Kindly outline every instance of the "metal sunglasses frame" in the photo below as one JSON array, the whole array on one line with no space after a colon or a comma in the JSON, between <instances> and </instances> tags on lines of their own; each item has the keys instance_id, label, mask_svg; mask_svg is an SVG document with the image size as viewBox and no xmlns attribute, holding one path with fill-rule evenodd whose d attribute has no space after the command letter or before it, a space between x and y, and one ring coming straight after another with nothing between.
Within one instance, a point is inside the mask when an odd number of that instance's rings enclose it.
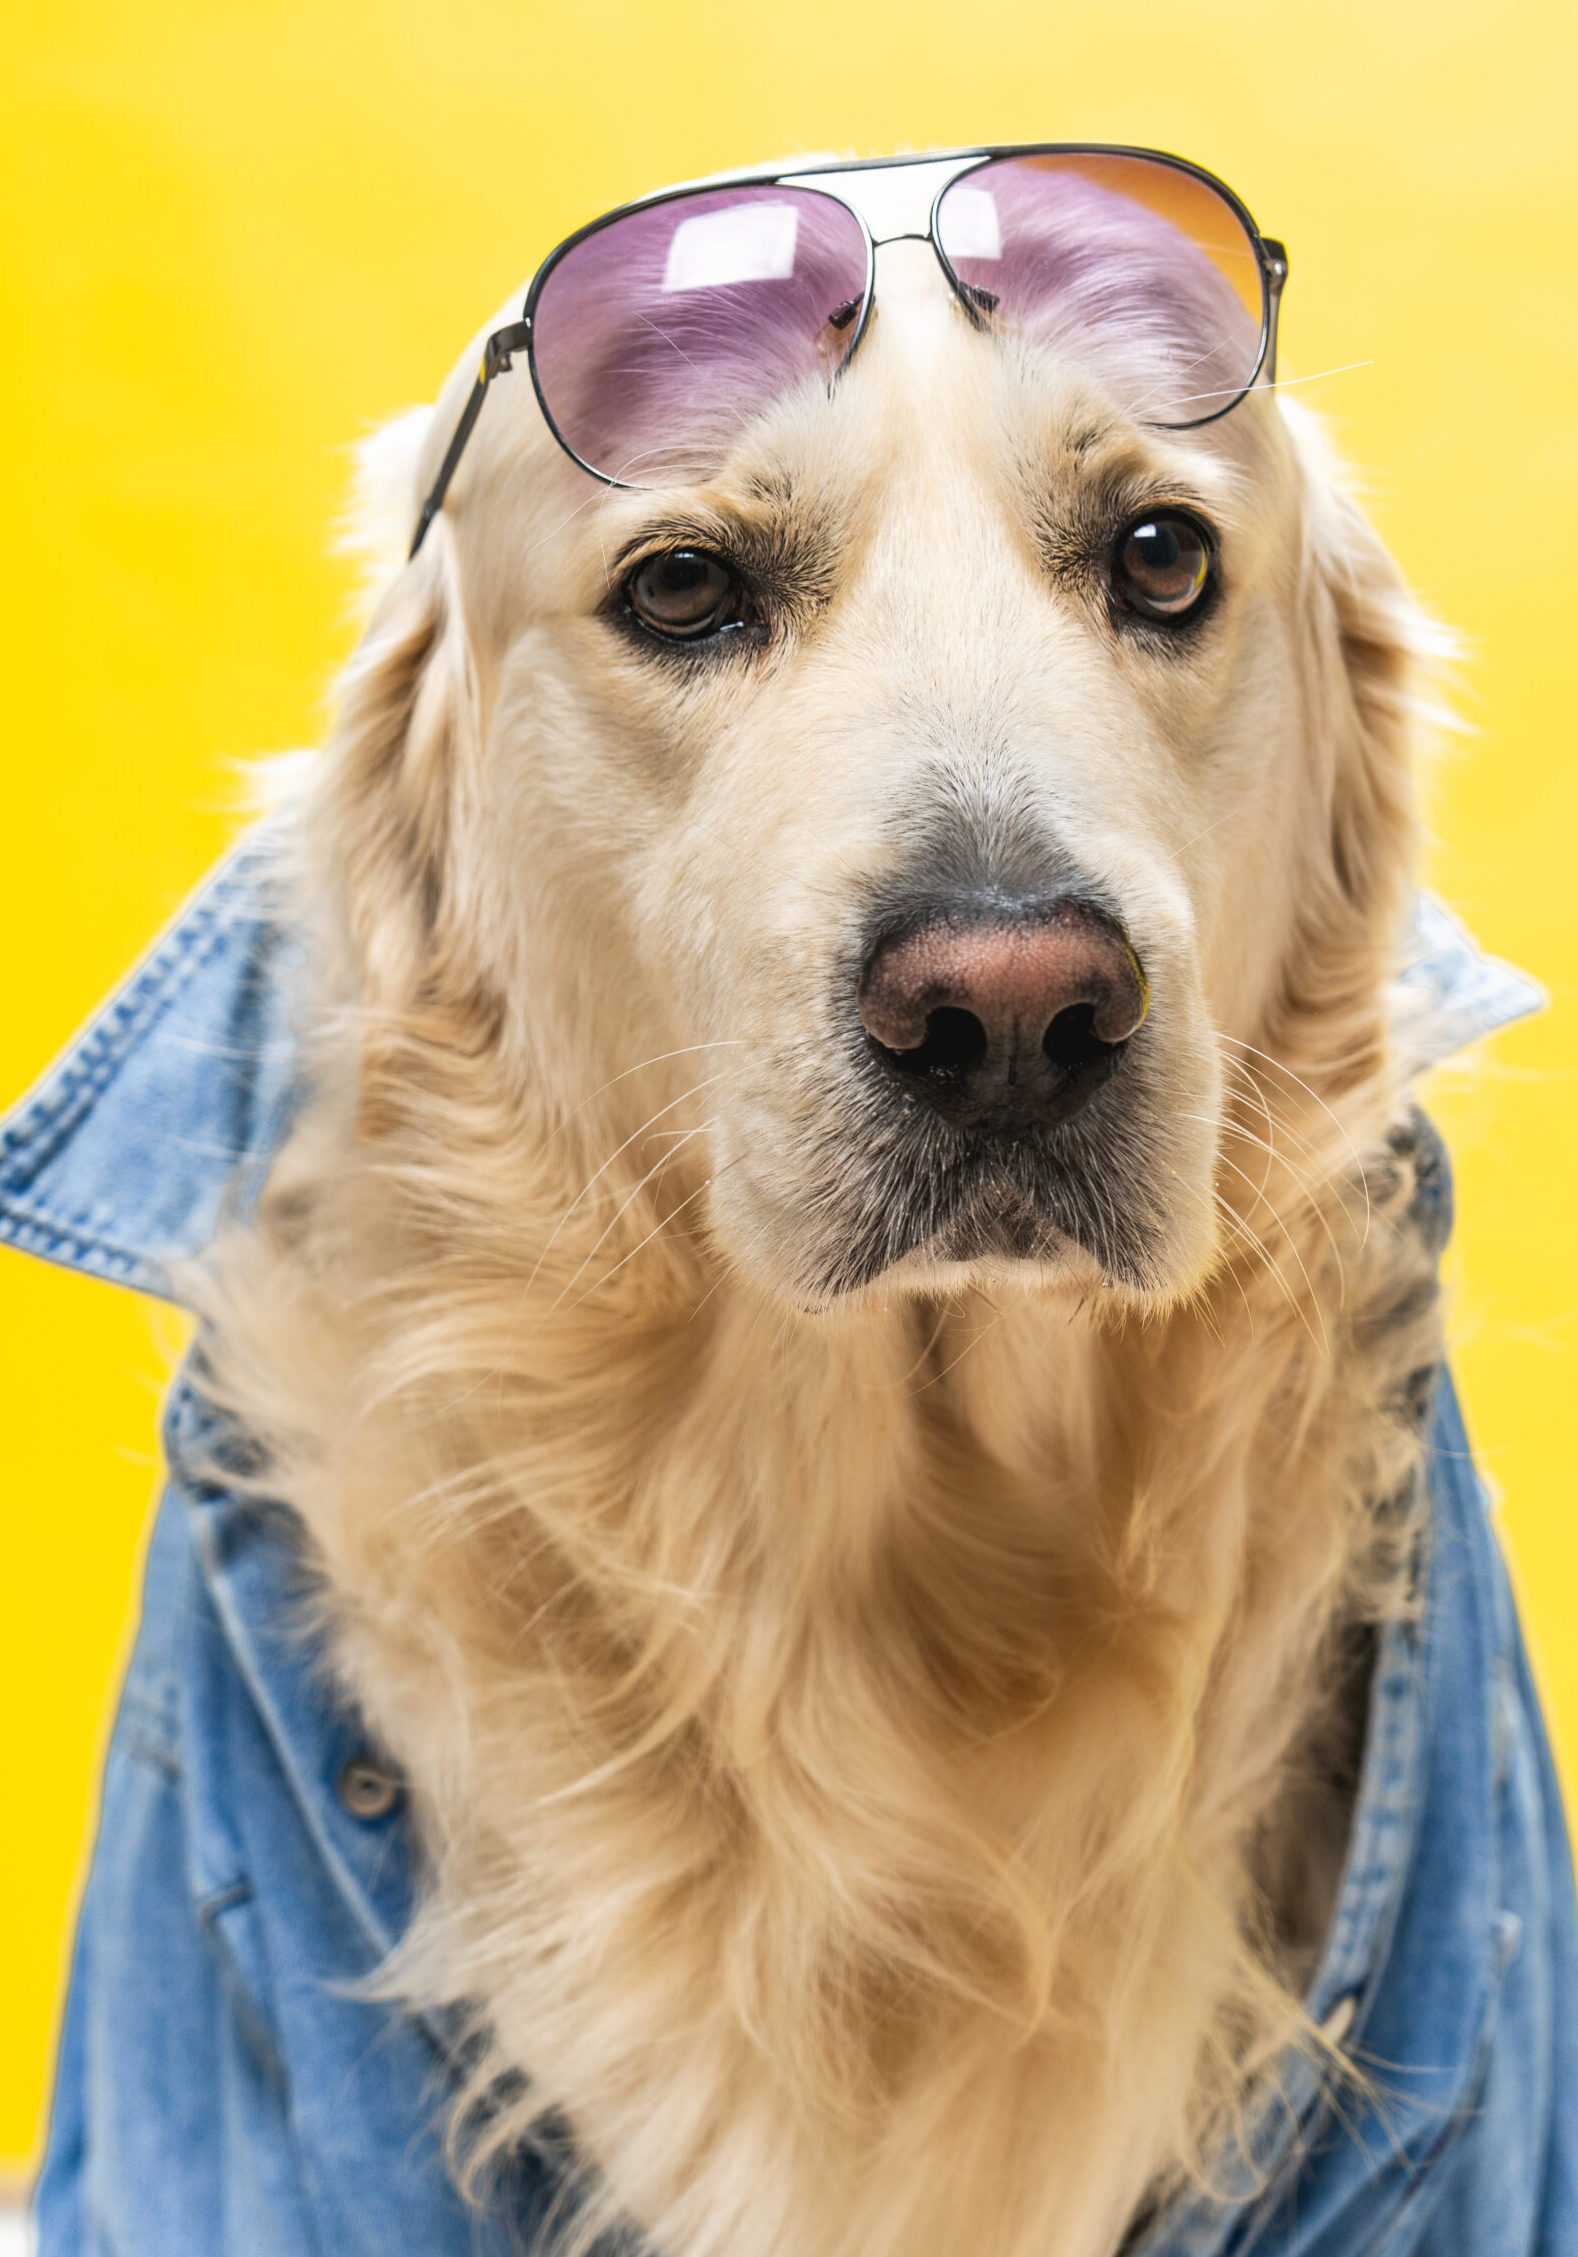
<instances>
[{"instance_id":1,"label":"metal sunglasses frame","mask_svg":"<svg viewBox=\"0 0 1578 2257\"><path fill-rule=\"evenodd\" d=\"M905 240L929 241L953 293L977 327L985 323L976 295L957 275L943 246L939 226L940 207L948 190L977 170L997 160L1049 156L1129 158L1169 167L1205 185L1226 204L1243 228L1259 265L1262 295L1262 325L1256 362L1245 384L1224 405L1192 420L1159 427L1192 430L1220 419L1236 407L1263 376L1275 380L1277 322L1290 262L1282 241L1262 235L1246 205L1223 181L1203 167L1164 151L1120 145L1076 143L999 144L944 152L920 152L878 160L836 160L727 174L663 189L620 205L569 234L544 258L529 283L520 319L494 331L486 338L476 379L418 519L408 555L414 558L442 505L495 376L511 370L516 354L525 353L538 406L557 444L578 466L607 487L627 488L631 485L587 463L561 434L542 391L534 348L534 316L545 284L563 258L590 237L637 212L734 187L811 186L848 210L860 226L866 249L866 274L858 316L848 346L829 379L830 390L852 361L866 333L875 301L875 254L886 243ZM840 174L872 175L919 165L942 166L957 161L957 168L940 182L931 202L927 228L876 236L860 204L836 190Z\"/></svg>"}]
</instances>

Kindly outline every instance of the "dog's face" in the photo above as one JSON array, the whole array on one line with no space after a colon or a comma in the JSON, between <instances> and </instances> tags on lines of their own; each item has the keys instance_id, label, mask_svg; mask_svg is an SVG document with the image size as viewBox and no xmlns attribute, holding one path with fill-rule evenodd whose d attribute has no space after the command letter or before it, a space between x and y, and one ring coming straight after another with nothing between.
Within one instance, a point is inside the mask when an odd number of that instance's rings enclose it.
<instances>
[{"instance_id":1,"label":"dog's face","mask_svg":"<svg viewBox=\"0 0 1578 2257\"><path fill-rule=\"evenodd\" d=\"M597 488L555 448L523 378L496 383L445 519L393 592L368 646L404 678L397 761L366 764L429 865L418 884L449 959L466 958L567 1116L630 1076L663 1129L688 1128L681 1163L719 1255L801 1308L871 1287L938 1289L985 1275L1160 1304L1197 1285L1217 1245L1213 1188L1230 1045L1262 1043L1317 933L1349 954L1395 911L1400 855L1372 885L1343 838L1403 795L1399 753L1367 727L1354 587L1391 584L1353 516L1320 481L1272 395L1254 395L1219 422L1185 433L1148 427L1089 355L1014 348L970 325L922 243L882 251L874 327L837 388L784 401L753 424L708 484L637 492ZM454 384L428 438L426 471L453 423Z\"/></svg>"}]
</instances>

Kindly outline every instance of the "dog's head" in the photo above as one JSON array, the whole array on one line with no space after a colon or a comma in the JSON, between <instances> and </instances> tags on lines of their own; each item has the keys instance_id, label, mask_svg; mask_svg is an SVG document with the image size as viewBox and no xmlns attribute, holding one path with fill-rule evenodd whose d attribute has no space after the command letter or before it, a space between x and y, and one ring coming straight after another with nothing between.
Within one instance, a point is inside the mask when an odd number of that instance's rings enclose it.
<instances>
[{"instance_id":1,"label":"dog's head","mask_svg":"<svg viewBox=\"0 0 1578 2257\"><path fill-rule=\"evenodd\" d=\"M1269 1052L1328 1099L1376 1068L1380 982L1407 881L1412 830L1401 695L1411 615L1382 552L1327 471L1314 436L1264 388L1201 429L1161 431L1100 335L1011 345L971 322L920 242L883 249L872 332L835 389L814 385L761 413L706 482L637 491L600 487L554 445L523 372L496 382L445 511L383 598L349 682L334 790L365 979L389 1001L443 992L508 1064L523 1103L561 1122L597 1117L609 1150L651 1120L688 1199L718 1257L802 1308L868 1287L942 1289L990 1274L1161 1305L1199 1284L1217 1247L1215 1174L1233 1061ZM460 408L474 353L400 473L406 527Z\"/></svg>"}]
</instances>

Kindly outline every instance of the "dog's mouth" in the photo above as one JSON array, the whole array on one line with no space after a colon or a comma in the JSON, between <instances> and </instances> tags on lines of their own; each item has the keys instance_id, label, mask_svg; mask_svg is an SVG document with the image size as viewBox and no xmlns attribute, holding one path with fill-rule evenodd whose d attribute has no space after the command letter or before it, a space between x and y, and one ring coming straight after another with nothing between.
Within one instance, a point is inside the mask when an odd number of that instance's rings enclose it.
<instances>
[{"instance_id":1,"label":"dog's mouth","mask_svg":"<svg viewBox=\"0 0 1578 2257\"><path fill-rule=\"evenodd\" d=\"M960 1263L1000 1260L1044 1263L1064 1253L1069 1242L1049 1216L1029 1203L1014 1186L1003 1185L984 1191L972 1204L961 1209L929 1242L926 1250L937 1262Z\"/></svg>"},{"instance_id":2,"label":"dog's mouth","mask_svg":"<svg viewBox=\"0 0 1578 2257\"><path fill-rule=\"evenodd\" d=\"M816 1265L806 1281L819 1301L864 1290L895 1270L919 1286L934 1272L975 1265L991 1271L1014 1266L1101 1279L1143 1294L1164 1288L1162 1248L1169 1234L1142 1133L1102 1118L1099 1108L1088 1108L1077 1121L1006 1135L960 1131L939 1120L896 1132L891 1122L868 1118L865 1136L839 1138L839 1158L828 1148L810 1218Z\"/></svg>"}]
</instances>

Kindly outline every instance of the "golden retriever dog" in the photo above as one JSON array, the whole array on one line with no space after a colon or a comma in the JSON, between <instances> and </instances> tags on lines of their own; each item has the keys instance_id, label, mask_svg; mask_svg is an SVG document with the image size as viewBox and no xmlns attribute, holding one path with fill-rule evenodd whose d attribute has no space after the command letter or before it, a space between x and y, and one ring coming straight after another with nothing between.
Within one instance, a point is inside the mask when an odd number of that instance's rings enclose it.
<instances>
[{"instance_id":1,"label":"golden retriever dog","mask_svg":"<svg viewBox=\"0 0 1578 2257\"><path fill-rule=\"evenodd\" d=\"M1102 2257L1174 2190L1209 2180L1288 2050L1334 2059L1299 2004L1341 1873L1362 1701L1353 1655L1400 1598L1400 1537L1421 1446L1405 1383L1438 1356L1431 1261L1396 1219L1410 1189L1384 992L1416 880L1415 668L1431 637L1310 422L1263 381L1216 421L1163 428L1100 341L1008 342L909 237L882 245L872 319L846 370L765 403L705 476L595 485L555 439L524 376L494 384L445 503L410 561L390 556L331 740L285 815L287 875L312 933L311 1106L205 1282L210 1387L265 1448L263 1482L306 1526L333 1664L407 1784L425 1872L416 1923L380 1980L389 1996L464 2014L473 2042L454 2138L473 2179L517 2140L568 2131L582 2168L563 2246L628 2220L669 2257ZM475 347L438 403L373 446L368 515L408 536L474 379Z\"/></svg>"}]
</instances>

